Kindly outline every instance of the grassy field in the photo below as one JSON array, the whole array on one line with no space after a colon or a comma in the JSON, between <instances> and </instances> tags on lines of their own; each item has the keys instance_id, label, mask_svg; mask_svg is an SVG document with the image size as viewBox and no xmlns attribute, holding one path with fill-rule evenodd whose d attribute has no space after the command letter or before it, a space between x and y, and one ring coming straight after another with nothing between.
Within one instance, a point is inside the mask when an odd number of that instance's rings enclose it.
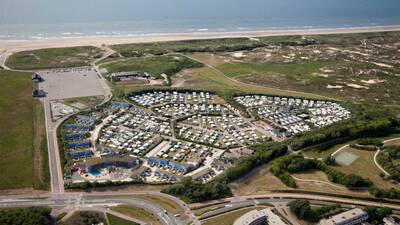
<instances>
[{"instance_id":1,"label":"grassy field","mask_svg":"<svg viewBox=\"0 0 400 225\"><path fill-rule=\"evenodd\" d=\"M49 177L47 157L47 145L45 137L43 106L38 100L34 100L31 96L33 85L31 81L31 77L29 73L21 73L4 71L0 71L0 81L2 84L0 91L1 100L0 98L0 152L2 157L0 159L0 181L0 189L5 189L28 188L34 187L39 188L46 188L49 181Z\"/></svg>"},{"instance_id":2,"label":"grassy field","mask_svg":"<svg viewBox=\"0 0 400 225\"><path fill-rule=\"evenodd\" d=\"M107 214L108 224L109 225L139 225L136 223L131 221L125 220L119 217L113 216L115 215Z\"/></svg>"},{"instance_id":3,"label":"grassy field","mask_svg":"<svg viewBox=\"0 0 400 225\"><path fill-rule=\"evenodd\" d=\"M149 57L131 58L123 59L105 63L100 67L106 69L108 73L127 71L143 71L147 72L153 76L158 78L162 77L160 75L164 73L168 75L172 75L182 70L182 69L199 67L203 66L199 63L182 56L176 55L177 56L169 55L162 56L155 56Z\"/></svg>"},{"instance_id":4,"label":"grassy field","mask_svg":"<svg viewBox=\"0 0 400 225\"><path fill-rule=\"evenodd\" d=\"M290 79L294 80L299 79L309 79L314 78L312 74L316 72L321 68L330 65L334 65L338 62L304 62L306 63L286 64L262 64L240 63L234 64L226 63L216 67L224 73L229 76L234 77L245 75L254 75L258 74L265 75L272 75L276 74L285 75Z\"/></svg>"},{"instance_id":5,"label":"grassy field","mask_svg":"<svg viewBox=\"0 0 400 225\"><path fill-rule=\"evenodd\" d=\"M260 210L261 210L267 207L248 207L250 208L245 208L237 210L218 216L208 219L201 223L204 225L232 225L236 219L248 212L249 212L255 209Z\"/></svg>"},{"instance_id":6,"label":"grassy field","mask_svg":"<svg viewBox=\"0 0 400 225\"><path fill-rule=\"evenodd\" d=\"M182 41L159 42L149 43L132 44L114 45L113 49L125 56L141 56L144 54L164 54L174 52L202 52L206 51L210 52L232 50L240 49L245 48L253 48L261 44L257 41L253 41L247 38L225 38L221 39L194 40Z\"/></svg>"},{"instance_id":7,"label":"grassy field","mask_svg":"<svg viewBox=\"0 0 400 225\"><path fill-rule=\"evenodd\" d=\"M176 203L173 201L166 198L160 196L148 195L141 195L143 196L139 196L139 197L144 199L145 200L158 204L163 208L169 212L173 214L179 214L183 215L184 214L184 210Z\"/></svg>"},{"instance_id":8,"label":"grassy field","mask_svg":"<svg viewBox=\"0 0 400 225\"><path fill-rule=\"evenodd\" d=\"M349 152L359 157L349 166L339 166L341 165L334 166L334 168L344 173L349 174L351 173L359 175L365 178L369 178L375 185L381 188L399 188L399 185L392 184L388 181L383 180L379 175L381 172L374 162L373 159L375 152L371 151L360 150L349 147L341 151Z\"/></svg>"},{"instance_id":9,"label":"grassy field","mask_svg":"<svg viewBox=\"0 0 400 225\"><path fill-rule=\"evenodd\" d=\"M10 56L7 60L6 65L11 68L25 70L32 70L54 68L61 68L76 67L85 66L89 65L90 61L96 58L101 56L101 50L95 47L87 46L83 47L56 48L27 51L19 52Z\"/></svg>"},{"instance_id":10,"label":"grassy field","mask_svg":"<svg viewBox=\"0 0 400 225\"><path fill-rule=\"evenodd\" d=\"M247 93L256 93L273 95L294 96L317 99L326 99L326 97L320 95L307 93L266 87L259 86L237 82L227 77L219 71L212 68L206 67L201 68L192 69L179 74L172 77L174 81L174 79L184 79L184 84L183 82L182 87L184 87L207 90L214 91L222 97L231 96L234 94ZM118 87L113 87L127 93L133 91L141 90L153 88L155 87L147 87L131 85L119 85ZM172 87L175 89L178 87Z\"/></svg>"},{"instance_id":11,"label":"grassy field","mask_svg":"<svg viewBox=\"0 0 400 225\"><path fill-rule=\"evenodd\" d=\"M112 210L131 217L142 221L146 221L148 223L155 225L161 225L161 223L155 216L144 210L140 208L134 206L128 205L121 205L111 208Z\"/></svg>"}]
</instances>

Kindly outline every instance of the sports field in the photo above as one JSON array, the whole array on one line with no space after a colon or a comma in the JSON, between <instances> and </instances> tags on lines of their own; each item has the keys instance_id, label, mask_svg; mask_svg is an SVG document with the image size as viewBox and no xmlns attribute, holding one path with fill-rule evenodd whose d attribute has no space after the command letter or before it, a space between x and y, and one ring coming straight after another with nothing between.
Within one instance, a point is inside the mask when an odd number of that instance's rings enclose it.
<instances>
[{"instance_id":1,"label":"sports field","mask_svg":"<svg viewBox=\"0 0 400 225\"><path fill-rule=\"evenodd\" d=\"M44 118L42 105L38 100L34 100L31 96L33 86L30 73L22 73L16 72L0 71L0 81L2 85L0 92L0 155L1 153L0 162L0 189L33 188L47 188L49 180L47 154L47 146L45 136Z\"/></svg>"}]
</instances>

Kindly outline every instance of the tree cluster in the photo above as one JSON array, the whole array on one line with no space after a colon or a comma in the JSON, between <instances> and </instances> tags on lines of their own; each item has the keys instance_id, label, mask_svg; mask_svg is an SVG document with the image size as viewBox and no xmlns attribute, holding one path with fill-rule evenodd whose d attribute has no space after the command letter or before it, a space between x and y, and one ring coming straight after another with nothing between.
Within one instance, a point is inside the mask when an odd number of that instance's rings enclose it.
<instances>
[{"instance_id":1,"label":"tree cluster","mask_svg":"<svg viewBox=\"0 0 400 225\"><path fill-rule=\"evenodd\" d=\"M383 218L392 214L392 209L388 208L386 208L366 207L365 210L367 213L369 217L368 220L368 222L375 225L376 224L381 224L383 220Z\"/></svg>"},{"instance_id":2,"label":"tree cluster","mask_svg":"<svg viewBox=\"0 0 400 225\"><path fill-rule=\"evenodd\" d=\"M13 225L48 225L51 219L50 212L51 214L51 210L50 208L42 207L31 207L29 208L24 208L12 209L0 210L0 224Z\"/></svg>"},{"instance_id":3,"label":"tree cluster","mask_svg":"<svg viewBox=\"0 0 400 225\"><path fill-rule=\"evenodd\" d=\"M398 189L393 188L389 189L382 189L375 186L372 186L368 189L370 194L377 198L381 198L396 199L400 199L400 190Z\"/></svg>"},{"instance_id":4,"label":"tree cluster","mask_svg":"<svg viewBox=\"0 0 400 225\"><path fill-rule=\"evenodd\" d=\"M327 217L333 213L338 213L338 210L339 212L341 206L339 204L322 206L314 209L311 208L310 203L309 201L305 200L294 200L288 203L289 208L293 214L295 214L297 218L308 221L309 222L317 222L322 218Z\"/></svg>"},{"instance_id":5,"label":"tree cluster","mask_svg":"<svg viewBox=\"0 0 400 225\"><path fill-rule=\"evenodd\" d=\"M209 200L218 199L232 195L231 191L226 182L216 181L204 184L200 182L194 180L190 177L183 177L180 182L167 188L162 190L163 193L165 193L180 197L185 201L189 203L205 201Z\"/></svg>"},{"instance_id":6,"label":"tree cluster","mask_svg":"<svg viewBox=\"0 0 400 225\"><path fill-rule=\"evenodd\" d=\"M391 132L394 126L398 126L397 121L389 117L384 117L382 116L374 119L368 118L355 118L336 124L331 125L318 130L303 134L290 139L289 144L292 150L299 150L303 148L319 144L325 142L329 141L336 140L340 143L342 138L356 138L380 134L387 133Z\"/></svg>"}]
</instances>

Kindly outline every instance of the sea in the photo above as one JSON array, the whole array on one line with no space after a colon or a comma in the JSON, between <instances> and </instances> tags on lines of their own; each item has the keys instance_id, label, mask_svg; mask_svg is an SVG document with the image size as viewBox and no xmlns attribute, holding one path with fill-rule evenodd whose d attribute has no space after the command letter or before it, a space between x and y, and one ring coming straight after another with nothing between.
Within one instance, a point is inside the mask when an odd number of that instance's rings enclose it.
<instances>
[{"instance_id":1,"label":"sea","mask_svg":"<svg viewBox=\"0 0 400 225\"><path fill-rule=\"evenodd\" d=\"M400 0L394 0L235 0L0 0L0 40L35 40L65 38L100 37L128 37L189 34L227 33L304 30L392 26L400 25Z\"/></svg>"}]
</instances>

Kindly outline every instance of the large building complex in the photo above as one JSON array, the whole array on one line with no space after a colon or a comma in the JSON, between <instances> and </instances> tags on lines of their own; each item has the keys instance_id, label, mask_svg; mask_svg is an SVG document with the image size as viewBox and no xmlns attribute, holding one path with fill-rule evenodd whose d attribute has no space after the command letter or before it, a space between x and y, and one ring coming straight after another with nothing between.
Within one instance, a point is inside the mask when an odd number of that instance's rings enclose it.
<instances>
[{"instance_id":1,"label":"large building complex","mask_svg":"<svg viewBox=\"0 0 400 225\"><path fill-rule=\"evenodd\" d=\"M368 214L360 208L356 208L339 214L328 219L324 219L320 221L320 225L353 225L360 224L367 221L368 217Z\"/></svg>"},{"instance_id":2,"label":"large building complex","mask_svg":"<svg viewBox=\"0 0 400 225\"><path fill-rule=\"evenodd\" d=\"M259 210L253 210L243 215L236 220L233 225L286 225L286 223L277 215L270 209L272 208L265 208L267 209Z\"/></svg>"}]
</instances>

